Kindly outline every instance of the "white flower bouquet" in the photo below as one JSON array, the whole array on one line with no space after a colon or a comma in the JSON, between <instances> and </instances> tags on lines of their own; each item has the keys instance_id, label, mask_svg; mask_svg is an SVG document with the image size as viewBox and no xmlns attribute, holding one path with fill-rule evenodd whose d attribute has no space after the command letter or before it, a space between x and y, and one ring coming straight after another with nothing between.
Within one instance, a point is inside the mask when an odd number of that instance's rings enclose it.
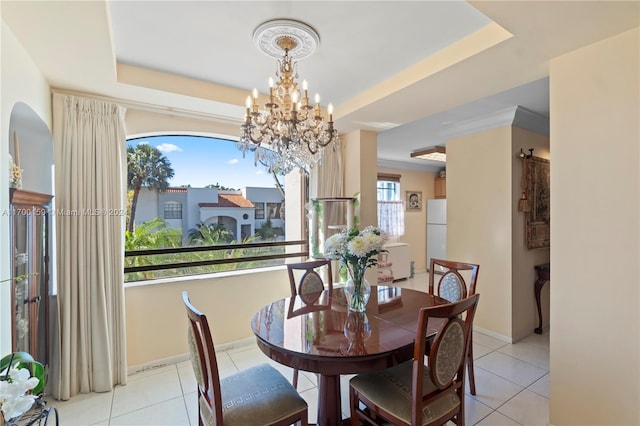
<instances>
[{"instance_id":1,"label":"white flower bouquet","mask_svg":"<svg viewBox=\"0 0 640 426\"><path fill-rule=\"evenodd\" d=\"M382 252L387 252L382 248L388 239L388 235L379 228L372 226L368 226L360 232L357 228L345 229L340 232L329 237L325 242L325 249L324 254L327 259L340 260L340 266L346 267L348 273L353 283L353 291L356 299L360 295L360 299L364 298L368 299L368 294L362 294L366 269L377 264L377 255ZM356 300L352 299L349 307L356 311L364 311L364 306L367 300Z\"/></svg>"},{"instance_id":2,"label":"white flower bouquet","mask_svg":"<svg viewBox=\"0 0 640 426\"><path fill-rule=\"evenodd\" d=\"M30 354L23 352L16 352L6 356L0 360L0 400L1 414L7 423L11 424L12 419L16 419L27 411L32 406L38 395L44 389L44 367L33 359Z\"/></svg>"}]
</instances>

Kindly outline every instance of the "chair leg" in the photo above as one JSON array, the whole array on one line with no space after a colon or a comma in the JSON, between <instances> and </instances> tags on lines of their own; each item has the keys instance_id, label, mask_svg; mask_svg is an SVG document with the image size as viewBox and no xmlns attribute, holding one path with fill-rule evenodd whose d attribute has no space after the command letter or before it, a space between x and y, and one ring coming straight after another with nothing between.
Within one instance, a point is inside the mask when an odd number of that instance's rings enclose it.
<instances>
[{"instance_id":1,"label":"chair leg","mask_svg":"<svg viewBox=\"0 0 640 426\"><path fill-rule=\"evenodd\" d=\"M298 369L294 369L293 372L293 376L292 383L293 387L297 389L298 379L299 370Z\"/></svg>"},{"instance_id":2,"label":"chair leg","mask_svg":"<svg viewBox=\"0 0 640 426\"><path fill-rule=\"evenodd\" d=\"M308 413L309 412L305 411L304 415L299 422L297 422L295 423L301 426L308 426Z\"/></svg>"},{"instance_id":3,"label":"chair leg","mask_svg":"<svg viewBox=\"0 0 640 426\"><path fill-rule=\"evenodd\" d=\"M357 411L358 410L359 402L355 394L354 390L350 387L349 397L350 403L350 426L361 426L360 418Z\"/></svg>"},{"instance_id":4,"label":"chair leg","mask_svg":"<svg viewBox=\"0 0 640 426\"><path fill-rule=\"evenodd\" d=\"M475 380L474 369L474 363L473 354L472 343L471 341L468 353L467 362L467 366L469 381L470 393L475 396L476 394Z\"/></svg>"}]
</instances>

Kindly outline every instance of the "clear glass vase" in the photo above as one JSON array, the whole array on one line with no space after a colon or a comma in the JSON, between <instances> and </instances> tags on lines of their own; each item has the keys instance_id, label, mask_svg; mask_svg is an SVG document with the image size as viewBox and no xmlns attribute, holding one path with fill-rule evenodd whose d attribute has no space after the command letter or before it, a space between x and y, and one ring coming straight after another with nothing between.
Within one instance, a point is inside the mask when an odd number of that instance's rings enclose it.
<instances>
[{"instance_id":1,"label":"clear glass vase","mask_svg":"<svg viewBox=\"0 0 640 426\"><path fill-rule=\"evenodd\" d=\"M366 342L371 335L371 330L368 318L366 314L361 312L356 312L350 311L347 316L344 327L344 334L349 343L344 353L351 355L366 355L367 353Z\"/></svg>"},{"instance_id":2,"label":"clear glass vase","mask_svg":"<svg viewBox=\"0 0 640 426\"><path fill-rule=\"evenodd\" d=\"M360 280L349 277L344 290L346 298L348 309L355 312L365 312L367 303L370 297L371 287L367 280L362 276Z\"/></svg>"}]
</instances>

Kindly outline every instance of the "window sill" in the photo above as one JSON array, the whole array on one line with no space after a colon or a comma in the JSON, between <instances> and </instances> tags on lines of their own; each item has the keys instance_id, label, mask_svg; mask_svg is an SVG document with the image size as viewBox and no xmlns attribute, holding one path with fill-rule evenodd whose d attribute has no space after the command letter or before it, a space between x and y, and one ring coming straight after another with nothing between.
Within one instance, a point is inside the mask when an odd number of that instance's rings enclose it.
<instances>
[{"instance_id":1,"label":"window sill","mask_svg":"<svg viewBox=\"0 0 640 426\"><path fill-rule=\"evenodd\" d=\"M268 272L282 270L286 270L286 265L280 265L276 266L273 266L261 268L248 269L220 272L216 273L193 275L189 275L166 278L129 282L123 284L125 289L129 288L161 284L170 284L189 281L207 280L223 278L244 275L250 275L258 273Z\"/></svg>"}]
</instances>

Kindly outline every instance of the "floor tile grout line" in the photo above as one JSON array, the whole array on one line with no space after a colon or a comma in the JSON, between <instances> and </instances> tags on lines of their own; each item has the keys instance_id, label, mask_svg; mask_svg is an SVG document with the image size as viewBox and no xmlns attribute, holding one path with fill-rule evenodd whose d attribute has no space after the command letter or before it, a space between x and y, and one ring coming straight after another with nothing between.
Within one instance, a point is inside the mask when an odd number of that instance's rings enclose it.
<instances>
[{"instance_id":1,"label":"floor tile grout line","mask_svg":"<svg viewBox=\"0 0 640 426\"><path fill-rule=\"evenodd\" d=\"M183 383L182 377L180 374L180 369L178 366L179 363L176 363L175 365L179 383L180 385L182 397L183 404L185 409L186 415L189 422L189 425L191 425L191 419L189 415L189 411L188 406L186 400L185 387Z\"/></svg>"},{"instance_id":2,"label":"floor tile grout line","mask_svg":"<svg viewBox=\"0 0 640 426\"><path fill-rule=\"evenodd\" d=\"M535 394L548 400L549 398L545 395L530 389L537 382L550 374L549 370L545 368L508 353L500 352L509 345L505 344L494 349L478 343L479 345L492 350L474 360L474 363L491 354L497 352L503 355L525 363L544 371L544 374L525 387L509 379L484 368L478 367L488 373L500 378L521 388L518 392L498 406L497 408L493 408L466 392L464 393L475 399L475 402L491 409L490 413L478 420L476 424L482 421L492 414L496 412L506 417L519 424L516 420L500 412L499 410L519 395L526 389ZM183 402L188 416L189 414L186 402L186 396L184 386L183 379L180 375L179 369L176 363L174 367L178 376ZM225 351L235 369L239 372L239 365L230 352L231 351ZM115 398L115 390L111 396L111 401L109 415L109 423L111 423ZM312 382L310 387L304 393L313 391L317 389L317 385ZM237 348L232 348L236 350L234 354L244 352L243 350L238 351ZM150 407L158 404L161 402L149 405L140 409ZM124 413L117 417L138 411L139 410L135 410L128 413ZM543 348L545 345L535 345Z\"/></svg>"},{"instance_id":3,"label":"floor tile grout line","mask_svg":"<svg viewBox=\"0 0 640 426\"><path fill-rule=\"evenodd\" d=\"M136 409L119 415L114 417L110 417L109 422L110 424L112 420L117 419L121 417L135 413L145 409L166 403L180 398L184 399L184 397L182 396L179 396L165 400L156 402Z\"/></svg>"},{"instance_id":4,"label":"floor tile grout line","mask_svg":"<svg viewBox=\"0 0 640 426\"><path fill-rule=\"evenodd\" d=\"M111 397L111 401L109 410L109 414L107 422L110 426L113 410L115 397L116 389L117 391L117 387L118 386L114 387Z\"/></svg>"},{"instance_id":5,"label":"floor tile grout line","mask_svg":"<svg viewBox=\"0 0 640 426\"><path fill-rule=\"evenodd\" d=\"M486 369L479 366L473 366L477 369L480 369L499 378L509 382L510 383L518 386L523 389L522 390L526 389L545 376L548 372L536 379L531 383L528 385L523 385L500 375L491 371Z\"/></svg>"},{"instance_id":6,"label":"floor tile grout line","mask_svg":"<svg viewBox=\"0 0 640 426\"><path fill-rule=\"evenodd\" d=\"M488 353L479 358L475 360L474 361L474 365L475 367L475 362L495 352L499 353L500 354L525 363L536 368L544 371L548 374L551 370L536 365L532 363L512 355L501 352L497 349L489 353ZM478 367L481 368L483 367ZM538 380L537 378L536 381Z\"/></svg>"}]
</instances>

